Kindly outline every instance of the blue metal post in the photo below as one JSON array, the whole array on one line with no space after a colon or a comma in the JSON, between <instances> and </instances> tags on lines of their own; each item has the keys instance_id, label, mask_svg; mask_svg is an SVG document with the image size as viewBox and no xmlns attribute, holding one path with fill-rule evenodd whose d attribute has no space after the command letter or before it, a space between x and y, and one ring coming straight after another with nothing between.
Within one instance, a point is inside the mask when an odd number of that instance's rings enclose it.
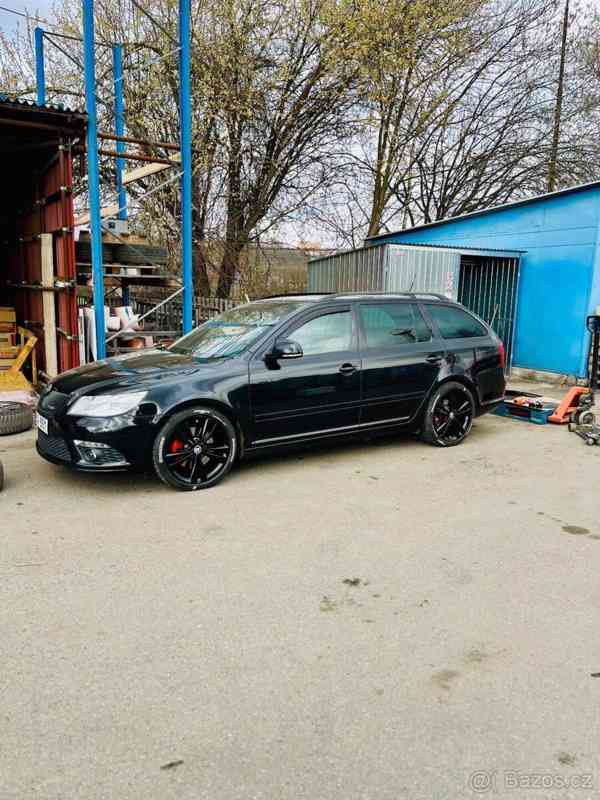
<instances>
[{"instance_id":1,"label":"blue metal post","mask_svg":"<svg viewBox=\"0 0 600 800\"><path fill-rule=\"evenodd\" d=\"M87 134L88 183L91 230L91 248L96 337L97 359L105 358L106 349L105 336L103 267L102 260L102 240L99 177L99 166L96 103L95 46L94 39L94 0L83 0L84 71L86 108L88 117Z\"/></svg>"},{"instance_id":2,"label":"blue metal post","mask_svg":"<svg viewBox=\"0 0 600 800\"><path fill-rule=\"evenodd\" d=\"M182 175L181 182L182 234L182 279L184 288L183 295L183 333L189 332L193 327L192 311L193 289L192 252L192 123L191 108L191 70L190 59L191 37L191 0L179 0L179 54L180 140Z\"/></svg>"},{"instance_id":3,"label":"blue metal post","mask_svg":"<svg viewBox=\"0 0 600 800\"><path fill-rule=\"evenodd\" d=\"M112 49L113 61L114 97L115 131L116 136L124 136L125 130L125 123L123 93L123 68L122 64L123 44L114 44ZM123 186L122 176L125 165L125 160L119 157L116 161L116 184L118 199L119 211L118 216L120 220L127 220L127 197L124 185ZM120 153L125 151L125 143L117 140L116 145L116 150Z\"/></svg>"},{"instance_id":4,"label":"blue metal post","mask_svg":"<svg viewBox=\"0 0 600 800\"><path fill-rule=\"evenodd\" d=\"M34 33L35 49L36 71L36 75L37 97L36 101L38 106L43 106L46 100L45 79L44 50L44 31L40 27L36 27Z\"/></svg>"}]
</instances>

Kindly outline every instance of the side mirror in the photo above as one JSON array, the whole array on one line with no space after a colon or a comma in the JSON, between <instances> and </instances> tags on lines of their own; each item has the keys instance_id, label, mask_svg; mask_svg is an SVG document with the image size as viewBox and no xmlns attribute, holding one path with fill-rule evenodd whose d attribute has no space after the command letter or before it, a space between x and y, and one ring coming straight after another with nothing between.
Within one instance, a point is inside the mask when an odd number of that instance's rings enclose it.
<instances>
[{"instance_id":1,"label":"side mirror","mask_svg":"<svg viewBox=\"0 0 600 800\"><path fill-rule=\"evenodd\" d=\"M285 359L291 359L303 357L303 351L301 346L295 341L286 339L280 339L275 342L271 355L274 360Z\"/></svg>"}]
</instances>

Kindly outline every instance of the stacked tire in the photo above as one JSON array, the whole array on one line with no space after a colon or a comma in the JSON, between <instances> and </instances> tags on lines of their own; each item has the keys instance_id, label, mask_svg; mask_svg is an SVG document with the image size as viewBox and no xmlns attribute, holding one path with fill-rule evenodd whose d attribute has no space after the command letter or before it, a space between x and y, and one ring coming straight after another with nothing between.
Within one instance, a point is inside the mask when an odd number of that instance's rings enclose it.
<instances>
[{"instance_id":1,"label":"stacked tire","mask_svg":"<svg viewBox=\"0 0 600 800\"><path fill-rule=\"evenodd\" d=\"M0 404L0 435L13 435L30 429L33 424L33 410L27 405L22 403L12 402L4 402Z\"/></svg>"}]
</instances>

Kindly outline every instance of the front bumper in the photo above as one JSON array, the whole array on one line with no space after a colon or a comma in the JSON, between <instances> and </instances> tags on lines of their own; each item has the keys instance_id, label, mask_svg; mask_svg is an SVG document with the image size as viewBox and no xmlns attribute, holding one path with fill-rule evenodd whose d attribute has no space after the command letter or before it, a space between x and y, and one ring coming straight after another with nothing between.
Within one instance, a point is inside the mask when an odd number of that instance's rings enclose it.
<instances>
[{"instance_id":1,"label":"front bumper","mask_svg":"<svg viewBox=\"0 0 600 800\"><path fill-rule=\"evenodd\" d=\"M100 418L74 417L66 414L66 407L57 412L42 400L37 410L48 422L48 434L38 429L36 448L39 455L52 463L65 465L78 470L95 472L118 471L147 467L151 460L151 453L155 432L151 417L131 414L104 420Z\"/></svg>"},{"instance_id":2,"label":"front bumper","mask_svg":"<svg viewBox=\"0 0 600 800\"><path fill-rule=\"evenodd\" d=\"M38 429L36 448L39 455L52 463L68 465L77 469L89 471L119 471L128 469L132 466L121 452L104 443L92 442L77 440L69 441L62 437L46 435Z\"/></svg>"}]
</instances>

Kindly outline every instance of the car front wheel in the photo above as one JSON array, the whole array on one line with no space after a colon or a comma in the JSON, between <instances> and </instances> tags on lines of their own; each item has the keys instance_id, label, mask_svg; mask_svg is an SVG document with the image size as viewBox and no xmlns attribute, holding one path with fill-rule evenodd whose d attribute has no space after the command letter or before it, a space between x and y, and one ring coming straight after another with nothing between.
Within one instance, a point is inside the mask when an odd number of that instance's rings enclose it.
<instances>
[{"instance_id":1,"label":"car front wheel","mask_svg":"<svg viewBox=\"0 0 600 800\"><path fill-rule=\"evenodd\" d=\"M153 449L153 461L156 472L163 482L178 490L189 491L208 488L219 482L231 469L237 453L237 437L234 425L225 415L214 409L205 407L197 407L180 411L167 420L157 435Z\"/></svg>"},{"instance_id":2,"label":"car front wheel","mask_svg":"<svg viewBox=\"0 0 600 800\"><path fill-rule=\"evenodd\" d=\"M475 405L473 395L467 387L460 383L451 381L443 384L435 391L429 401L424 417L422 435L423 440L436 446L445 447L454 446L461 443L471 431L475 409Z\"/></svg>"}]
</instances>

